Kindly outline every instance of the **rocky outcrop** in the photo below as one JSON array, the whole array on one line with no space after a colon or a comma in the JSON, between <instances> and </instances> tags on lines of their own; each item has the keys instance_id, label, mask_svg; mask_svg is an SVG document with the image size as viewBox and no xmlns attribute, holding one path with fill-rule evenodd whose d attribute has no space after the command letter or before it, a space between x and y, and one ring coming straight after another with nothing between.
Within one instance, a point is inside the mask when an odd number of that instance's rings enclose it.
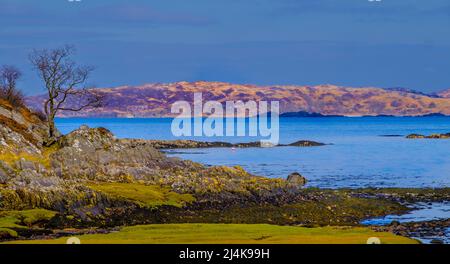
<instances>
[{"instance_id":1,"label":"rocky outcrop","mask_svg":"<svg viewBox=\"0 0 450 264\"><path fill-rule=\"evenodd\" d=\"M126 142L130 144L142 144L149 145L157 149L185 149L208 148L242 148L265 147L280 147L289 146L304 147L323 146L327 144L306 140L302 140L294 142L289 144L285 144L271 145L262 143L259 141L242 143L238 143L220 142L216 141L212 142L204 141L182 140L150 140L130 139L126 139L121 142Z\"/></svg>"},{"instance_id":2,"label":"rocky outcrop","mask_svg":"<svg viewBox=\"0 0 450 264\"><path fill-rule=\"evenodd\" d=\"M27 109L21 108L16 109L6 104L0 102L0 154L8 152L19 153L23 152L31 154L39 154L41 149L42 143L45 141L47 128L44 122L40 121L38 116L34 114Z\"/></svg>"},{"instance_id":3,"label":"rocky outcrop","mask_svg":"<svg viewBox=\"0 0 450 264\"><path fill-rule=\"evenodd\" d=\"M0 184L4 184L7 183L9 179L10 179L14 172L12 168L5 162L1 160L0 161Z\"/></svg>"},{"instance_id":4,"label":"rocky outcrop","mask_svg":"<svg viewBox=\"0 0 450 264\"><path fill-rule=\"evenodd\" d=\"M375 231L386 232L391 232L398 235L423 239L429 240L429 243L434 244L439 244L450 243L447 233L450 226L450 219L443 220L439 220L416 222L401 223L394 220L389 226L382 226L374 227Z\"/></svg>"},{"instance_id":5,"label":"rocky outcrop","mask_svg":"<svg viewBox=\"0 0 450 264\"><path fill-rule=\"evenodd\" d=\"M119 140L115 138L111 132L103 128L92 129L85 126L76 130L61 138L60 143L60 148L51 155L51 168L59 176L66 179L83 179L113 181L145 180L152 181L157 181L159 177L162 177L162 170L170 168L178 162L174 159L168 158L150 145L146 144L133 144L130 142L123 143Z\"/></svg>"},{"instance_id":6,"label":"rocky outcrop","mask_svg":"<svg viewBox=\"0 0 450 264\"><path fill-rule=\"evenodd\" d=\"M186 193L202 196L218 195L239 200L245 197L261 197L257 199L271 199L281 189L290 187L284 179L271 179L251 175L240 167L230 167L218 166L208 167L191 161L168 157L157 149L162 148L211 147L260 147L260 142L235 144L216 142L174 141L157 141L118 139L107 129L83 126L67 135L61 136L55 144L48 146L44 145L46 130L45 123L36 118L26 109L17 110L2 108L0 131L0 141L3 146L1 150L0 177L0 209L19 209L39 207L66 212L76 212L85 207L101 211L112 204L113 199L107 195L89 188L89 183L101 184L103 182L126 183L166 186L179 193ZM126 202L119 199L119 204Z\"/></svg>"},{"instance_id":7,"label":"rocky outcrop","mask_svg":"<svg viewBox=\"0 0 450 264\"><path fill-rule=\"evenodd\" d=\"M406 138L411 139L445 139L449 139L450 137L450 133L446 133L444 134L432 134L427 136L419 134L411 134L407 136L406 137Z\"/></svg>"},{"instance_id":8,"label":"rocky outcrop","mask_svg":"<svg viewBox=\"0 0 450 264\"><path fill-rule=\"evenodd\" d=\"M233 147L233 144L225 142L209 142L205 141L183 140L151 140L129 139L124 139L123 142L130 144L144 144L149 145L157 149L178 149L201 148L205 148L226 147Z\"/></svg>"},{"instance_id":9,"label":"rocky outcrop","mask_svg":"<svg viewBox=\"0 0 450 264\"><path fill-rule=\"evenodd\" d=\"M450 133L446 133L444 134L434 134L427 136L426 137L426 138L435 139L449 139L450 137Z\"/></svg>"},{"instance_id":10,"label":"rocky outcrop","mask_svg":"<svg viewBox=\"0 0 450 264\"><path fill-rule=\"evenodd\" d=\"M115 138L111 132L103 128L91 128L83 126L78 129L62 137L51 147L35 147L39 151L32 155L16 154L9 156L8 160L0 164L0 180L4 185L0 190L1 199L0 208L19 209L27 206L61 210L74 210L78 207L106 204L108 199L88 187L88 182L96 182L139 183L147 185L155 185L168 186L176 192L201 195L209 193L227 193L231 195L246 196L256 193L287 187L287 183L281 179L269 179L252 175L239 167L225 167L221 166L207 167L194 162L168 157L163 153L153 147L155 143L142 140L123 140Z\"/></svg>"},{"instance_id":11,"label":"rocky outcrop","mask_svg":"<svg viewBox=\"0 0 450 264\"><path fill-rule=\"evenodd\" d=\"M407 135L406 138L411 139L420 139L425 138L425 135L417 134L409 134L411 135Z\"/></svg>"},{"instance_id":12,"label":"rocky outcrop","mask_svg":"<svg viewBox=\"0 0 450 264\"><path fill-rule=\"evenodd\" d=\"M322 146L326 145L323 143L313 141L305 140L301 140L287 145L288 146L305 147Z\"/></svg>"},{"instance_id":13,"label":"rocky outcrop","mask_svg":"<svg viewBox=\"0 0 450 264\"><path fill-rule=\"evenodd\" d=\"M364 218L404 212L407 208L398 203L381 199L370 199L332 190L300 189L307 181L298 173L289 174L288 180L264 178L252 175L240 167L206 166L194 162L168 157L157 149L174 143L139 140L118 140L108 129L82 127L62 137L51 146L44 146L39 128L45 128L45 124L22 115L24 122L18 117L2 117L5 122L0 124L3 145L0 154L0 211L4 212L37 208L52 210L51 215L42 223L48 229L43 231L54 234L54 229L81 227L106 227L152 223L185 222L220 222L319 225L356 225ZM4 229L0 226L0 240L13 238L28 232L27 237L33 237L38 230L22 227L20 232L13 228ZM291 144L295 146L312 146L317 144L302 141ZM0 222L4 223L5 215L0 215ZM180 144L203 144L194 142L185 142ZM152 204L155 200L159 201L158 205Z\"/></svg>"}]
</instances>

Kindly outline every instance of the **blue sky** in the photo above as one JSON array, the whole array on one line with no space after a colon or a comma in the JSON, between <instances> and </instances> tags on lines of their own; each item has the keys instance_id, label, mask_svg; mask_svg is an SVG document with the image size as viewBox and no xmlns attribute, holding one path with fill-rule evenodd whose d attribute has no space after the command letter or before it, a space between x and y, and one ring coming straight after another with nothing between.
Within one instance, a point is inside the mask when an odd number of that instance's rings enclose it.
<instances>
[{"instance_id":1,"label":"blue sky","mask_svg":"<svg viewBox=\"0 0 450 264\"><path fill-rule=\"evenodd\" d=\"M384 0L380 2L370 2L366 0L141 0L83 0L79 3L65 0L0 0L0 64L15 64L24 71L24 78L20 85L29 94L41 93L40 84L28 63L27 54L34 48L51 48L70 43L77 47L77 61L97 67L90 83L99 86L133 85L154 82L164 82L205 80L260 84L290 84L311 85L328 83L353 86L405 87L427 92L431 92L450 88L450 2L446 0Z\"/></svg>"}]
</instances>

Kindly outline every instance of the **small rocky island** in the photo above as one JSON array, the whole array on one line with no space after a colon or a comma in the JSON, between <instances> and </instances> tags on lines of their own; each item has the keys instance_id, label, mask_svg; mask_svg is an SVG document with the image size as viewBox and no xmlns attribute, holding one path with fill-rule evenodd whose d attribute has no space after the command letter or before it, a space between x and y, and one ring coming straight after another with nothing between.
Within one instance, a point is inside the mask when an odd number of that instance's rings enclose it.
<instances>
[{"instance_id":1,"label":"small rocky island","mask_svg":"<svg viewBox=\"0 0 450 264\"><path fill-rule=\"evenodd\" d=\"M417 134L411 134L406 136L406 138L411 139L450 139L450 133L446 133L444 134L433 134L426 136L427 135Z\"/></svg>"}]
</instances>

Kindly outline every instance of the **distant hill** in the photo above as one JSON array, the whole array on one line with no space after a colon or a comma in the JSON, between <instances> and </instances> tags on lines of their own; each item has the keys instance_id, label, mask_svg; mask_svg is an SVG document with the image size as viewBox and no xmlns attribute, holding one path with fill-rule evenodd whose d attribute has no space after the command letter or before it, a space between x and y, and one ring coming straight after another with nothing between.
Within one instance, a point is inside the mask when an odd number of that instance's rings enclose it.
<instances>
[{"instance_id":1,"label":"distant hill","mask_svg":"<svg viewBox=\"0 0 450 264\"><path fill-rule=\"evenodd\" d=\"M438 94L439 97L446 98L450 98L450 89L448 89L439 93Z\"/></svg>"},{"instance_id":2,"label":"distant hill","mask_svg":"<svg viewBox=\"0 0 450 264\"><path fill-rule=\"evenodd\" d=\"M440 96L436 94L431 94L425 93L411 89L407 88L399 87L394 87L390 88L385 88L385 90L390 91L395 91L399 92L415 94L420 95L427 96L435 98L439 98Z\"/></svg>"},{"instance_id":3,"label":"distant hill","mask_svg":"<svg viewBox=\"0 0 450 264\"><path fill-rule=\"evenodd\" d=\"M281 113L297 112L314 113L324 115L367 116L385 115L402 116L416 116L432 114L441 114L450 115L450 102L449 91L444 92L438 96L429 95L405 89L394 88L388 89L369 87L354 88L331 85L303 86L287 85L259 86L255 85L197 81L199 82L180 82L164 84L147 84L140 86L124 86L113 88L97 88L97 90L105 96L105 106L97 109L88 109L81 112L63 112L59 116L66 117L76 116L81 117L164 117L175 116L170 113L171 105L178 100L193 102L193 92L203 92L203 101L212 100L223 102L229 100L249 100L264 101L279 100ZM27 103L34 108L42 108L44 96L36 96L27 98Z\"/></svg>"},{"instance_id":4,"label":"distant hill","mask_svg":"<svg viewBox=\"0 0 450 264\"><path fill-rule=\"evenodd\" d=\"M338 117L341 115L325 115L318 113L314 113L303 111L300 111L296 112L287 112L280 114L280 117Z\"/></svg>"}]
</instances>

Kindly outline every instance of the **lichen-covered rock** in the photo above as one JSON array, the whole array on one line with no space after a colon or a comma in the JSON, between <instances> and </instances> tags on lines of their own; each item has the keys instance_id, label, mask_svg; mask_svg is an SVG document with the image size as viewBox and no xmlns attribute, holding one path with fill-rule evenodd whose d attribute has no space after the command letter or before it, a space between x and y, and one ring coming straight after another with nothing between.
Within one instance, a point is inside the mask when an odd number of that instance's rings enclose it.
<instances>
[{"instance_id":1,"label":"lichen-covered rock","mask_svg":"<svg viewBox=\"0 0 450 264\"><path fill-rule=\"evenodd\" d=\"M31 170L36 171L38 167L39 166L35 163L31 161L26 160L23 158L22 158L17 161L16 161L15 165L17 169L22 170Z\"/></svg>"},{"instance_id":2,"label":"lichen-covered rock","mask_svg":"<svg viewBox=\"0 0 450 264\"><path fill-rule=\"evenodd\" d=\"M45 123L40 120L37 116L25 108L20 108L16 109L2 104L0 102L0 153L7 151L18 153L23 152L31 154L39 154L43 143L45 141L47 133L47 127Z\"/></svg>"},{"instance_id":3,"label":"lichen-covered rock","mask_svg":"<svg viewBox=\"0 0 450 264\"><path fill-rule=\"evenodd\" d=\"M89 183L115 182L120 183L135 183L170 187L174 192L198 195L219 194L223 197L252 197L260 193L271 192L286 187L286 181L281 179L270 179L251 175L240 167L229 168L220 166L208 167L191 161L168 157L154 147L156 142L141 140L131 140L117 139L109 130L102 128L91 128L84 126L60 138L51 146L45 146L28 134L24 127L16 130L9 128L16 123L9 123L0 127L4 132L0 134L0 143L16 151L10 153L6 152L0 154L8 159L0 164L0 208L14 210L39 207L82 216L89 214L102 214L111 210L127 210L128 206L136 206L134 202L122 199L112 198L90 188ZM267 194L268 200L272 196Z\"/></svg>"},{"instance_id":4,"label":"lichen-covered rock","mask_svg":"<svg viewBox=\"0 0 450 264\"><path fill-rule=\"evenodd\" d=\"M119 180L130 175L136 179L141 179L147 176L154 176L161 167L168 167L171 160L163 154L149 145L141 144L125 144L114 137L112 133L103 128L89 128L84 126L61 138L60 143L60 148L51 155L51 168L59 173L63 178L87 178L93 180Z\"/></svg>"},{"instance_id":5,"label":"lichen-covered rock","mask_svg":"<svg viewBox=\"0 0 450 264\"><path fill-rule=\"evenodd\" d=\"M286 181L253 176L238 166L233 168L219 166L211 167L206 167L200 164L175 158L170 158L153 147L155 142L143 140L127 140L117 139L107 130L103 128L89 128L84 126L61 138L59 143L60 148L51 155L51 169L55 174L64 179L78 180L82 179L87 180L125 182L140 181L150 184L160 184L170 186L178 192L187 193L229 192L249 194L253 191L267 190L284 186Z\"/></svg>"},{"instance_id":6,"label":"lichen-covered rock","mask_svg":"<svg viewBox=\"0 0 450 264\"><path fill-rule=\"evenodd\" d=\"M0 154L9 152L16 153L40 154L39 146L30 141L21 134L11 129L5 125L0 122Z\"/></svg>"},{"instance_id":7,"label":"lichen-covered rock","mask_svg":"<svg viewBox=\"0 0 450 264\"><path fill-rule=\"evenodd\" d=\"M0 184L6 184L14 175L14 170L5 162L1 160L0 161Z\"/></svg>"},{"instance_id":8,"label":"lichen-covered rock","mask_svg":"<svg viewBox=\"0 0 450 264\"><path fill-rule=\"evenodd\" d=\"M84 152L93 151L101 149L111 149L116 141L116 139L113 134L108 130L104 128L98 128L92 129L84 125L68 134L62 137L59 141L61 147L74 147L77 151Z\"/></svg>"},{"instance_id":9,"label":"lichen-covered rock","mask_svg":"<svg viewBox=\"0 0 450 264\"><path fill-rule=\"evenodd\" d=\"M7 181L9 180L9 175L5 172L3 168L0 167L0 184L4 184L8 182Z\"/></svg>"}]
</instances>

